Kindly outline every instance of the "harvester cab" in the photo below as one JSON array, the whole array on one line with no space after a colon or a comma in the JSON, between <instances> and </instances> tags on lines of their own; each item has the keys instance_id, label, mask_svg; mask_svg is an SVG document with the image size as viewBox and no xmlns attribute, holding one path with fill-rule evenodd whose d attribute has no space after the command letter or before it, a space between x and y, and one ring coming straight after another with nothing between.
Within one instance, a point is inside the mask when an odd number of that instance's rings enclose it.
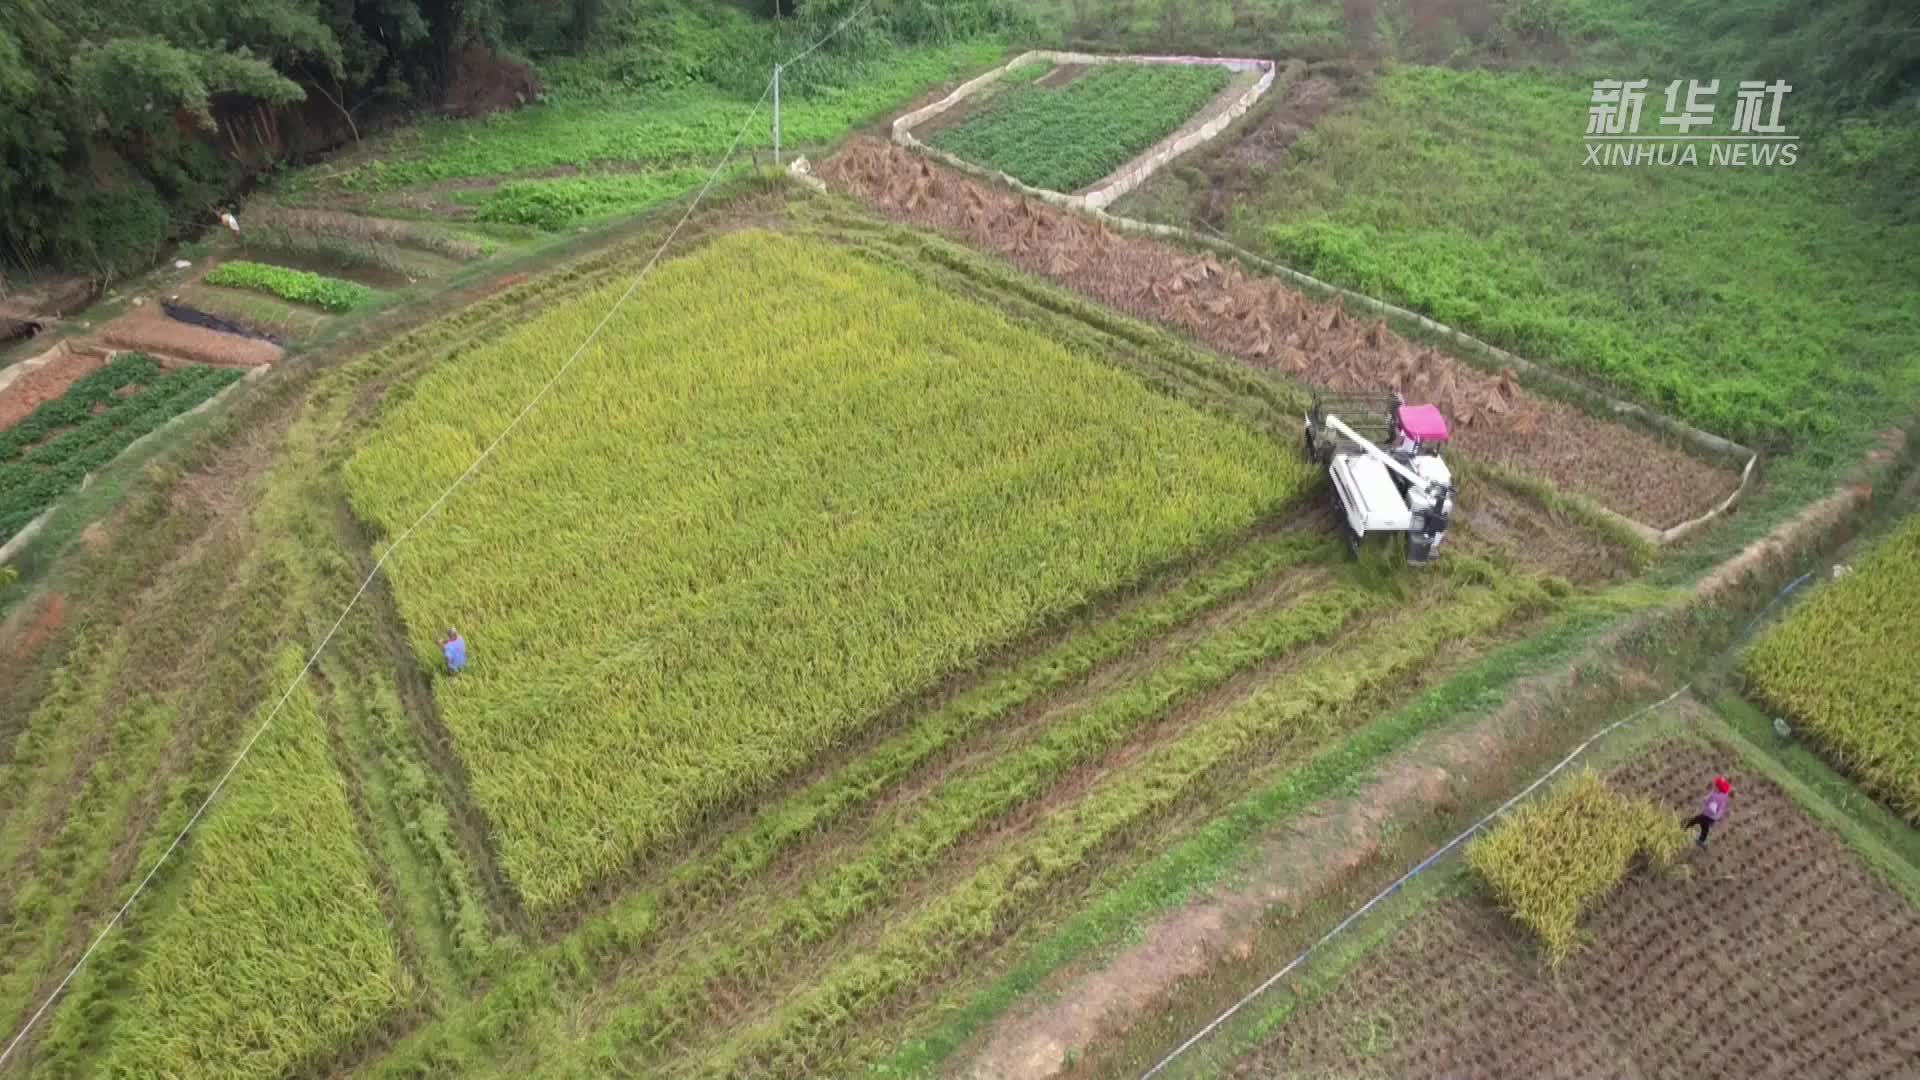
<instances>
[{"instance_id":1,"label":"harvester cab","mask_svg":"<svg viewBox=\"0 0 1920 1080\"><path fill-rule=\"evenodd\" d=\"M1445 419L1434 405L1407 405L1396 395L1337 395L1316 395L1305 422L1304 449L1309 460L1328 468L1332 483L1331 497L1351 549L1356 552L1368 534L1380 532L1406 533L1409 564L1420 565L1435 561L1453 515L1455 493L1451 473L1440 453L1451 438Z\"/></svg>"}]
</instances>

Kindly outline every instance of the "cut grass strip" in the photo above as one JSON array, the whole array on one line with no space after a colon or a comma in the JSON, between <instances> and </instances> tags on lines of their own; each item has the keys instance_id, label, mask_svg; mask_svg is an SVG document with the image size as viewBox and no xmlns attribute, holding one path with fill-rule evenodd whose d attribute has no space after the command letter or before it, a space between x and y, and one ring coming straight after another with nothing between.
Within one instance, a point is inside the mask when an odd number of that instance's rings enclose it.
<instances>
[{"instance_id":1,"label":"cut grass strip","mask_svg":"<svg viewBox=\"0 0 1920 1080\"><path fill-rule=\"evenodd\" d=\"M1000 852L962 885L938 897L889 931L869 950L843 959L775 1009L769 1017L706 1054L689 1070L703 1076L756 1075L819 1075L831 1071L865 1012L930 981L1024 916L1052 890L1085 871L1089 859L1142 823L1177 806L1220 767L1247 753L1305 757L1314 746L1356 720L1342 707L1409 674L1447 643L1491 630L1526 605L1547 602L1531 581L1511 580L1493 589L1466 593L1449 605L1428 604L1363 636L1324 661L1279 679L1238 707L1211 719L1098 784L1073 806L1048 818L1040 832Z\"/></svg>"},{"instance_id":2,"label":"cut grass strip","mask_svg":"<svg viewBox=\"0 0 1920 1080\"><path fill-rule=\"evenodd\" d=\"M1316 593L1293 604L1250 617L1207 638L1158 669L1053 719L1034 741L989 760L981 769L949 779L853 850L839 854L825 873L723 944L702 942L695 962L673 964L670 973L646 979L639 995L624 1004L596 1042L608 1050L601 1063L611 1064L621 1046L659 1046L676 1030L696 1024L723 1006L721 988L749 993L758 981L779 970L783 951L824 941L894 897L900 889L933 869L965 839L1050 790L1071 771L1119 747L1178 706L1278 656L1337 635L1353 618L1388 601L1386 594L1343 585Z\"/></svg>"}]
</instances>

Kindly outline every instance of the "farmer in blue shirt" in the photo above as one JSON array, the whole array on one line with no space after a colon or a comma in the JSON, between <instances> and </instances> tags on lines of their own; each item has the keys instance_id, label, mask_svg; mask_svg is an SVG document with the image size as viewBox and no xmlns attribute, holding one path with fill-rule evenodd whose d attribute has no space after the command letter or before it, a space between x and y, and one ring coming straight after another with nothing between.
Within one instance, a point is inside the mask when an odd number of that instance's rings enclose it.
<instances>
[{"instance_id":1,"label":"farmer in blue shirt","mask_svg":"<svg viewBox=\"0 0 1920 1080\"><path fill-rule=\"evenodd\" d=\"M442 646L449 672L453 674L461 673L466 664L466 644L455 629L449 628L448 637L442 642Z\"/></svg>"}]
</instances>

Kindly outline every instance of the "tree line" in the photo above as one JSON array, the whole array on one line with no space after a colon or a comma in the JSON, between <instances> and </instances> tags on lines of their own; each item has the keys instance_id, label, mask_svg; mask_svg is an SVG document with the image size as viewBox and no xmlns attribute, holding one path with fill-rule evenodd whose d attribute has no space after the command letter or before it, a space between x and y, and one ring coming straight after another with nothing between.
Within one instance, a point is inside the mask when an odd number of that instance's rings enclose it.
<instances>
[{"instance_id":1,"label":"tree line","mask_svg":"<svg viewBox=\"0 0 1920 1080\"><path fill-rule=\"evenodd\" d=\"M0 6L0 272L53 264L105 278L144 267L185 222L208 220L240 179L283 160L358 136L372 117L439 102L462 56L510 43L522 54L586 48L615 0L8 0ZM640 0L657 13L672 14L670 0Z\"/></svg>"}]
</instances>

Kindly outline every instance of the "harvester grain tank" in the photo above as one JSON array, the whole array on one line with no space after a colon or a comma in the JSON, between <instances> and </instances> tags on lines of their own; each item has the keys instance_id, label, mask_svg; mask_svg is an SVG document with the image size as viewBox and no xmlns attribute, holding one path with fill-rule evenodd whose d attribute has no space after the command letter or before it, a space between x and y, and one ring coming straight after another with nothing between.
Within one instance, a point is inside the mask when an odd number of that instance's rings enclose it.
<instances>
[{"instance_id":1,"label":"harvester grain tank","mask_svg":"<svg viewBox=\"0 0 1920 1080\"><path fill-rule=\"evenodd\" d=\"M1444 417L1434 405L1406 405L1398 395L1341 395L1317 394L1305 419L1304 449L1309 460L1327 467L1332 483L1332 500L1351 549L1357 552L1368 535L1376 533L1405 533L1409 564L1420 565L1434 562L1452 520L1456 493L1450 472L1440 453L1451 438Z\"/></svg>"}]
</instances>

